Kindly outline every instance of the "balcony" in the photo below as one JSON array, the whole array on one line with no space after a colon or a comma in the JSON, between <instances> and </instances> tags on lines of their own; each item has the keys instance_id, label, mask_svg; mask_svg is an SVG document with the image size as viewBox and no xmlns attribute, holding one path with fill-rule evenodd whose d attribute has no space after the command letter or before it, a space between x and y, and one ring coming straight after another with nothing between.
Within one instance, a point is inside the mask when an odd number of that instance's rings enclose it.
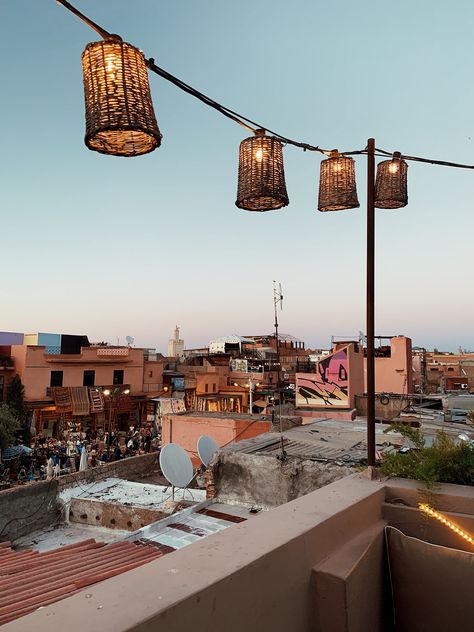
<instances>
[{"instance_id":1,"label":"balcony","mask_svg":"<svg viewBox=\"0 0 474 632\"><path fill-rule=\"evenodd\" d=\"M388 632L393 630L391 597L385 555L384 526L390 524L413 536L438 545L472 551L472 547L438 521L426 518L416 507L421 494L416 482L396 479L386 481L370 480L361 474L348 477L256 517L119 576L88 588L6 626L4 632L41 632L51 629L51 621L59 628L74 632L99 629L105 632L167 630L203 632L208 630L294 632ZM474 529L474 489L466 487L442 485L431 493L431 503L472 533ZM419 603L432 602L426 609L426 620L430 622L436 601L434 594L427 595L422 583L411 587L414 609L404 612L412 618ZM442 611L454 591L449 583L440 581L444 599L438 599ZM472 626L470 601L464 604L465 623L451 629L468 630ZM414 617L412 626L402 629L417 632L422 629L441 630L439 626L419 627ZM463 616L463 608L446 613L454 620Z\"/></svg>"},{"instance_id":2,"label":"balcony","mask_svg":"<svg viewBox=\"0 0 474 632\"><path fill-rule=\"evenodd\" d=\"M116 389L120 389L124 390L129 389L130 391L130 384L116 384L114 385L104 385L86 386L91 390L108 390L112 392ZM54 398L54 387L46 387L46 396L49 397ZM65 387L81 387L84 385L68 385ZM129 393L132 395L134 393Z\"/></svg>"}]
</instances>

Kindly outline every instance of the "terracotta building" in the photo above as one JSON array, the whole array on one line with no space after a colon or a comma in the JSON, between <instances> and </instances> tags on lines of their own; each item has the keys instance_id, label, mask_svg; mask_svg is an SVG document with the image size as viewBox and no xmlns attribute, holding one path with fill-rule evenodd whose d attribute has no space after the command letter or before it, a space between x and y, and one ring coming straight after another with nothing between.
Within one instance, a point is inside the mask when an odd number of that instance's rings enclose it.
<instances>
[{"instance_id":1,"label":"terracotta building","mask_svg":"<svg viewBox=\"0 0 474 632\"><path fill-rule=\"evenodd\" d=\"M144 390L144 350L125 347L111 347L104 345L79 347L76 353L47 353L46 346L22 345L11 345L10 352L15 371L20 377L25 389L25 403L32 415L36 432L48 435L57 435L61 432L106 429L111 421L115 429L126 430L129 425L139 422L143 416L148 395ZM107 396L102 393L108 389L112 395Z\"/></svg>"}]
</instances>

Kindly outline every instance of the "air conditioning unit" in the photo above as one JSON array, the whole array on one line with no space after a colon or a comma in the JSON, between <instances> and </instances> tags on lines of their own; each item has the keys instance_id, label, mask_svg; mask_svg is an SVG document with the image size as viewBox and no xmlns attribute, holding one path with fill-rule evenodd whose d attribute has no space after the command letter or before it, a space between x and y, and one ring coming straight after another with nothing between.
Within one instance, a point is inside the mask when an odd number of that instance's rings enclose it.
<instances>
[{"instance_id":1,"label":"air conditioning unit","mask_svg":"<svg viewBox=\"0 0 474 632\"><path fill-rule=\"evenodd\" d=\"M461 384L460 387L461 385L461 390L468 390L469 386L468 384Z\"/></svg>"}]
</instances>

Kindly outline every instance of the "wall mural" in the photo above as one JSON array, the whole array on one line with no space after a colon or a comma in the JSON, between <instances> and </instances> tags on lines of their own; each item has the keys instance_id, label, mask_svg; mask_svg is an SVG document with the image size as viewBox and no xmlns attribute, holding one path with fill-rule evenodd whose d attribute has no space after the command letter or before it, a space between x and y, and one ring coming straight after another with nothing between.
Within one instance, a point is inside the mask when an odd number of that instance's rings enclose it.
<instances>
[{"instance_id":1,"label":"wall mural","mask_svg":"<svg viewBox=\"0 0 474 632\"><path fill-rule=\"evenodd\" d=\"M348 367L347 346L322 359L318 362L316 374L312 375L306 374L305 377L297 377L297 406L338 407L345 407L349 406L348 390Z\"/></svg>"}]
</instances>

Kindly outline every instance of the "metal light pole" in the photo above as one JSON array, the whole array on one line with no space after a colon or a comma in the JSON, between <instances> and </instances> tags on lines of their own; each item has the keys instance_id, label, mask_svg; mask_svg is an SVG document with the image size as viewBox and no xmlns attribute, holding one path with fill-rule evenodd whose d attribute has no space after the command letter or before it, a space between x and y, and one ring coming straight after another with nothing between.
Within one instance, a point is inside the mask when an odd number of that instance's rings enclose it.
<instances>
[{"instance_id":1,"label":"metal light pole","mask_svg":"<svg viewBox=\"0 0 474 632\"><path fill-rule=\"evenodd\" d=\"M367 148L367 258L366 297L366 324L367 346L367 457L369 466L375 466L375 351L374 347L375 325L375 139L368 139Z\"/></svg>"}]
</instances>

